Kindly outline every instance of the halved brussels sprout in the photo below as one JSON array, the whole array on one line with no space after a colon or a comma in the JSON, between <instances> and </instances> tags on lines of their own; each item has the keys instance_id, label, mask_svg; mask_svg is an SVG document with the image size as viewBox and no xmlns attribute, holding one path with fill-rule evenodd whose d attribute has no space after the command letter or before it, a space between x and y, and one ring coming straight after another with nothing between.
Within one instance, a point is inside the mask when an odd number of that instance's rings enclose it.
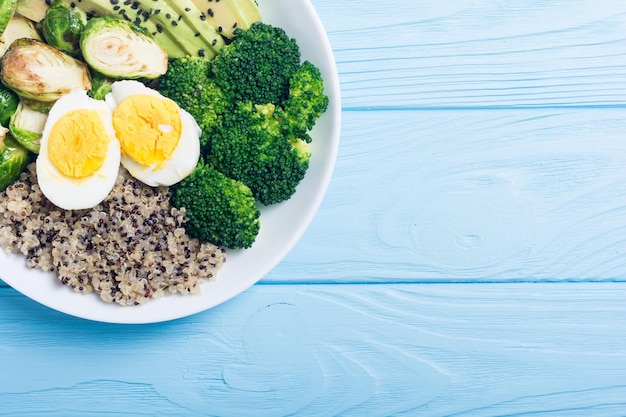
<instances>
[{"instance_id":1,"label":"halved brussels sprout","mask_svg":"<svg viewBox=\"0 0 626 417\"><path fill-rule=\"evenodd\" d=\"M22 97L30 98L35 100L47 102L55 101L62 96L75 89L90 90L91 86L88 70L85 64L77 60L57 49L38 40L22 38L13 42L2 58L1 69L1 78L3 83Z\"/></svg>"},{"instance_id":2,"label":"halved brussels sprout","mask_svg":"<svg viewBox=\"0 0 626 417\"><path fill-rule=\"evenodd\" d=\"M17 180L28 164L32 159L32 155L13 138L7 134L0 145L0 191L4 190L11 184Z\"/></svg>"},{"instance_id":3,"label":"halved brussels sprout","mask_svg":"<svg viewBox=\"0 0 626 417\"><path fill-rule=\"evenodd\" d=\"M108 77L116 79L133 79L142 78L153 79L162 75L167 71L168 57L167 52L160 47L146 32L133 23L113 17L107 16L90 19L82 34L80 43L83 57L90 67Z\"/></svg>"},{"instance_id":4,"label":"halved brussels sprout","mask_svg":"<svg viewBox=\"0 0 626 417\"><path fill-rule=\"evenodd\" d=\"M41 23L42 34L47 43L75 57L80 57L81 53L80 48L80 37L86 23L86 15L79 8L73 8L66 4L61 0L55 0L52 5L48 10L46 16Z\"/></svg>"},{"instance_id":5,"label":"halved brussels sprout","mask_svg":"<svg viewBox=\"0 0 626 417\"><path fill-rule=\"evenodd\" d=\"M7 126L11 117L14 113L18 107L19 99L17 95L11 90L4 86L5 85L0 84L0 125Z\"/></svg>"},{"instance_id":6,"label":"halved brussels sprout","mask_svg":"<svg viewBox=\"0 0 626 417\"><path fill-rule=\"evenodd\" d=\"M27 101L21 100L16 111L11 118L9 125L9 129L12 135L23 147L32 152L38 154L39 152L42 135L48 115L39 111L27 104Z\"/></svg>"}]
</instances>

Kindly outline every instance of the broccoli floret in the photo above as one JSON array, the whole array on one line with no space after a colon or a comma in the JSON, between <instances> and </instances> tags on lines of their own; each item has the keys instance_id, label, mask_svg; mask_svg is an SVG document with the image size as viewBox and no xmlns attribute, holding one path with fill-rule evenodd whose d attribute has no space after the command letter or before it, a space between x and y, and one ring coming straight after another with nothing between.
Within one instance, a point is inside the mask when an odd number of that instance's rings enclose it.
<instances>
[{"instance_id":1,"label":"broccoli floret","mask_svg":"<svg viewBox=\"0 0 626 417\"><path fill-rule=\"evenodd\" d=\"M283 132L289 137L298 138L310 143L311 139L308 133L314 126L317 120L326 110L329 104L329 100L324 91L324 83L319 69L309 61L305 61L296 73L291 77L289 85L289 95L287 100L283 104L278 117L282 118L282 126Z\"/></svg>"},{"instance_id":2,"label":"broccoli floret","mask_svg":"<svg viewBox=\"0 0 626 417\"><path fill-rule=\"evenodd\" d=\"M275 204L289 199L305 176L311 155L308 144L311 140L309 133L322 113L327 109L329 102L324 92L324 84L319 68L307 61L302 63L297 41L289 37L283 29L261 22L255 22L247 30L235 29L237 36L214 60L199 58L181 58L170 61L168 71L159 81L159 90L190 112L202 129L203 160L226 177L239 181L249 187L255 199L263 205Z\"/></svg>"},{"instance_id":3,"label":"broccoli floret","mask_svg":"<svg viewBox=\"0 0 626 417\"><path fill-rule=\"evenodd\" d=\"M275 108L274 104L255 105L250 102L238 104L233 111L225 115L224 123L220 132L213 140L212 150L207 159L215 168L229 177L239 180L249 187L257 200L264 205L270 205L289 199L295 191L296 187L304 177L309 164L310 153L305 142L296 138L288 138L281 132L281 121L275 117Z\"/></svg>"},{"instance_id":4,"label":"broccoli floret","mask_svg":"<svg viewBox=\"0 0 626 417\"><path fill-rule=\"evenodd\" d=\"M98 72L91 70L90 75L92 87L87 94L92 98L99 100L104 100L107 94L112 91L112 86L113 80L102 74Z\"/></svg>"},{"instance_id":5,"label":"broccoli floret","mask_svg":"<svg viewBox=\"0 0 626 417\"><path fill-rule=\"evenodd\" d=\"M255 104L264 104L269 103L280 105L288 97L289 80L300 66L300 51L296 40L289 37L283 29L261 22L255 22L247 30L235 29L236 37L233 42L222 49L220 54L214 60L211 69L220 86L226 91L232 94L236 101L250 101Z\"/></svg>"},{"instance_id":6,"label":"broccoli floret","mask_svg":"<svg viewBox=\"0 0 626 417\"><path fill-rule=\"evenodd\" d=\"M227 177L206 164L200 163L190 175L170 188L172 204L179 208L185 208L187 217L186 230L190 236L231 249L250 248L254 242L260 229L260 213L255 204L255 200L249 188L241 182Z\"/></svg>"},{"instance_id":7,"label":"broccoli floret","mask_svg":"<svg viewBox=\"0 0 626 417\"><path fill-rule=\"evenodd\" d=\"M169 61L167 73L160 78L158 89L165 96L173 100L192 115L202 130L200 141L204 152L208 152L212 137L221 124L222 116L230 107L232 100L217 84L210 71L211 62L208 58L194 57L186 57Z\"/></svg>"}]
</instances>

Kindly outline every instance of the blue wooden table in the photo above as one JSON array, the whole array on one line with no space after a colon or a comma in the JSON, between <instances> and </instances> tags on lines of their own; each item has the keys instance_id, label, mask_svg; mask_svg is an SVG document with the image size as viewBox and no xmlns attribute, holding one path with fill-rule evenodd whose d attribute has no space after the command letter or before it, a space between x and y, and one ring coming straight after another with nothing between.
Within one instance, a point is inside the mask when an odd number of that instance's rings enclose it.
<instances>
[{"instance_id":1,"label":"blue wooden table","mask_svg":"<svg viewBox=\"0 0 626 417\"><path fill-rule=\"evenodd\" d=\"M4 284L0 289L0 416L166 415L171 416L498 416L502 415L623 416L626 410L626 2L618 0L398 0L391 2L312 0L332 42L342 86L343 120L339 157L328 193L310 228L286 259L259 283L231 301L203 313L167 323L139 326L102 324L70 317L36 304Z\"/></svg>"}]
</instances>

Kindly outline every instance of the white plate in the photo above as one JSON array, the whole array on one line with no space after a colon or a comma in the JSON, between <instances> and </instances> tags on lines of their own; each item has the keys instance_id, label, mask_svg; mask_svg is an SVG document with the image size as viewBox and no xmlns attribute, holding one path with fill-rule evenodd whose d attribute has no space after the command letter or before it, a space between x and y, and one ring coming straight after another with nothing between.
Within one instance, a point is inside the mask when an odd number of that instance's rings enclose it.
<instances>
[{"instance_id":1,"label":"white plate","mask_svg":"<svg viewBox=\"0 0 626 417\"><path fill-rule=\"evenodd\" d=\"M116 323L154 323L185 317L211 308L232 298L256 283L279 263L297 242L310 223L320 204L328 186L336 158L339 140L341 111L339 83L335 62L327 36L313 7L308 0L258 0L259 5L265 22L284 28L289 35L297 39L304 59L308 59L321 69L330 101L328 110L318 121L312 133L313 141L311 145L312 154L310 167L305 178L291 199L263 210L261 216L261 230L253 248L242 251L228 251L226 263L218 274L217 279L203 284L201 296L176 295L159 298L135 307L126 307L102 302L96 294L79 294L60 284L53 274L27 268L23 255L7 255L0 250L0 278L21 293L46 306L74 316L97 321Z\"/></svg>"}]
</instances>

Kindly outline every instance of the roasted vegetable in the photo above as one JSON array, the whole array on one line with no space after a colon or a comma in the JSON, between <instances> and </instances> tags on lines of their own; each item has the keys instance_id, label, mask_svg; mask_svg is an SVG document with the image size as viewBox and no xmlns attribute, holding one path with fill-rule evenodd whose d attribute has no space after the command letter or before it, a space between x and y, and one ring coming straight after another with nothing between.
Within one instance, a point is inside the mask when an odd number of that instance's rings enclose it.
<instances>
[{"instance_id":1,"label":"roasted vegetable","mask_svg":"<svg viewBox=\"0 0 626 417\"><path fill-rule=\"evenodd\" d=\"M63 95L75 89L90 90L91 86L89 75L86 65L61 51L43 42L33 39L22 38L15 41L2 57L1 70L1 78L3 83L22 97L30 98L35 100L47 102L55 101Z\"/></svg>"},{"instance_id":2,"label":"roasted vegetable","mask_svg":"<svg viewBox=\"0 0 626 417\"><path fill-rule=\"evenodd\" d=\"M5 85L0 84L0 125L4 126L4 127L8 126L9 121L11 117L15 112L18 106L19 100L18 96L11 90L4 86Z\"/></svg>"},{"instance_id":3,"label":"roasted vegetable","mask_svg":"<svg viewBox=\"0 0 626 417\"><path fill-rule=\"evenodd\" d=\"M31 160L31 154L9 135L8 133L1 142L0 145L0 191L4 190L11 184L17 180L28 164Z\"/></svg>"},{"instance_id":4,"label":"roasted vegetable","mask_svg":"<svg viewBox=\"0 0 626 417\"><path fill-rule=\"evenodd\" d=\"M80 46L80 36L85 27L86 19L86 15L78 9L72 8L60 0L55 0L52 5L48 10L46 16L41 23L42 32L43 36L47 43L75 57L80 57L81 53Z\"/></svg>"},{"instance_id":5,"label":"roasted vegetable","mask_svg":"<svg viewBox=\"0 0 626 417\"><path fill-rule=\"evenodd\" d=\"M21 100L15 112L11 118L9 124L9 129L13 137L26 149L34 153L39 153L41 139L47 118L47 113L37 110L29 105L26 100Z\"/></svg>"},{"instance_id":6,"label":"roasted vegetable","mask_svg":"<svg viewBox=\"0 0 626 417\"><path fill-rule=\"evenodd\" d=\"M166 51L159 46L144 30L132 23L118 18L106 16L91 19L87 24L80 39L80 47L85 60L91 68L106 76L117 79L134 79L141 78L154 79L164 74L167 69L168 56Z\"/></svg>"}]
</instances>

